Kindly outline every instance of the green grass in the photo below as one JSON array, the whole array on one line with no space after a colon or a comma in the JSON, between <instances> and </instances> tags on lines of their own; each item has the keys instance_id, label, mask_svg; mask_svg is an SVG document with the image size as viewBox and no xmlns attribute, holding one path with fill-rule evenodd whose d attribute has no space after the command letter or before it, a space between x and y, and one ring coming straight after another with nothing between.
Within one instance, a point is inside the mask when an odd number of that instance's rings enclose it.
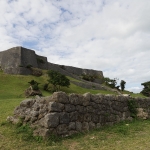
<instances>
[{"instance_id":1,"label":"green grass","mask_svg":"<svg viewBox=\"0 0 150 150\"><path fill-rule=\"evenodd\" d=\"M24 95L25 88L26 90L29 86L29 84L28 82L32 80L36 80L39 84L39 87L42 92L43 96L47 96L52 94L52 92L48 92L43 90L43 87L46 82L47 84L47 79L48 79L46 75L40 76L42 77L37 77L30 75L26 76L22 75L11 75L5 74L1 72L0 73L0 99L18 98L22 98L26 97ZM102 94L114 94L116 93L107 91L99 90L93 90L82 88L71 83L71 84L69 88L63 87L62 86L61 90L67 93L78 93L83 94L89 92L93 94L101 93ZM68 78L71 80L77 80L70 77Z\"/></svg>"}]
</instances>

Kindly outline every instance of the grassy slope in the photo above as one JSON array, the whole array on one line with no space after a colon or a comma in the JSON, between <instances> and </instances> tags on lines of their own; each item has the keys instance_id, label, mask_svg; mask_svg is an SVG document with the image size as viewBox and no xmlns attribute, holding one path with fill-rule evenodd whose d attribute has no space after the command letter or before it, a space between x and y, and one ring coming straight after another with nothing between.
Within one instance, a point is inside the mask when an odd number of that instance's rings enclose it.
<instances>
[{"instance_id":1,"label":"grassy slope","mask_svg":"<svg viewBox=\"0 0 150 150\"><path fill-rule=\"evenodd\" d=\"M24 95L24 91L29 87L29 83L28 82L34 79L35 80L40 83L39 85L40 89L42 92L44 96L51 95L52 93L42 90L43 88L44 83L48 82L47 81L47 77L48 76L44 75L40 77L37 77L29 75L30 76L18 75L10 75L2 73L0 73L0 99L20 98L22 97L23 99ZM79 93L84 94L82 93L90 92L94 94L98 93L109 94L115 94L112 92L96 90L88 90L77 86L71 83L70 88L64 88L64 86L61 90L66 92L67 93ZM73 78L69 77L70 80L74 80Z\"/></svg>"}]
</instances>

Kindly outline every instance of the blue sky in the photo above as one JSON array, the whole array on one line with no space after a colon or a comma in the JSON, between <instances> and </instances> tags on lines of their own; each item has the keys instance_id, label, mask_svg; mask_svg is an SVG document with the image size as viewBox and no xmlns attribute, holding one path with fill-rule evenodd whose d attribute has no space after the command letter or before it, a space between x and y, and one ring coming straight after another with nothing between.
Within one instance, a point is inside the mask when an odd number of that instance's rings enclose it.
<instances>
[{"instance_id":1,"label":"blue sky","mask_svg":"<svg viewBox=\"0 0 150 150\"><path fill-rule=\"evenodd\" d=\"M66 65L90 69L101 70L103 71L105 77L116 78L122 79L126 81L126 89L136 92L140 92L142 88L141 83L146 81L150 81L150 36L150 1L148 0L105 0L29 0L22 1L20 0L0 0L0 51L2 51L15 46L21 46L35 50L37 54L48 57L49 62Z\"/></svg>"}]
</instances>

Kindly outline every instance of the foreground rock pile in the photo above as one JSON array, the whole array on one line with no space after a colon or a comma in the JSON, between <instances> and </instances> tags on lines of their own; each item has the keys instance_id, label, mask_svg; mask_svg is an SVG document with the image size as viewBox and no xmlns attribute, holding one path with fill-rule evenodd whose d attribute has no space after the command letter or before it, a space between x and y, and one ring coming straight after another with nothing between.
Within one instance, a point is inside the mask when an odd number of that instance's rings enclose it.
<instances>
[{"instance_id":1,"label":"foreground rock pile","mask_svg":"<svg viewBox=\"0 0 150 150\"><path fill-rule=\"evenodd\" d=\"M75 94L70 94L69 96L63 92L55 92L52 96L48 97L42 97L36 96L35 99L29 99L22 101L20 105L14 111L14 116L8 116L7 120L15 124L21 120L24 124L29 123L34 129L34 135L38 135L41 136L46 137L52 134L63 136L67 136L79 132L87 131L94 128L98 128L104 125L112 125L115 123L125 120L133 120L130 116L131 114L128 107L128 103L129 97L119 96L106 95L106 96L98 94L94 95L87 93L83 95ZM146 107L150 106L150 103L145 105L142 100L141 106ZM148 117L147 113L146 119Z\"/></svg>"}]
</instances>

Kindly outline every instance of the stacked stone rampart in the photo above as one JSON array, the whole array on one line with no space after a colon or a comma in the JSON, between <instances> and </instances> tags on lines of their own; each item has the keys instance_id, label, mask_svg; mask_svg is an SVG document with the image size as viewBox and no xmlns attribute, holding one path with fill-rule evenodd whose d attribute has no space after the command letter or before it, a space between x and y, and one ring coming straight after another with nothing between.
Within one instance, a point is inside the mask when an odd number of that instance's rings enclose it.
<instances>
[{"instance_id":1,"label":"stacked stone rampart","mask_svg":"<svg viewBox=\"0 0 150 150\"><path fill-rule=\"evenodd\" d=\"M52 134L54 134L62 136L66 136L74 134L74 133L88 131L95 128L98 128L104 125L112 125L121 121L128 120L132 120L131 112L128 106L128 102L131 98L122 96L102 95L100 94L94 95L87 93L83 95L77 94L72 94L68 95L63 92L55 92L52 96L48 97L36 97L36 99L28 99L21 102L20 106L17 107L14 112L14 116L8 118L9 122L18 123L20 117L24 124L30 123L32 127L36 127L33 134L46 137ZM139 117L141 117L145 119L150 118L150 99L133 98L136 103L138 108L140 111Z\"/></svg>"},{"instance_id":2,"label":"stacked stone rampart","mask_svg":"<svg viewBox=\"0 0 150 150\"><path fill-rule=\"evenodd\" d=\"M27 75L32 74L31 70L30 70L26 67L29 65L35 68L46 69L48 69L48 65L47 58L39 55L35 54L35 51L31 50L21 47L15 47L13 48L12 48L2 52L0 52L0 64L1 68L5 73L12 74L20 74ZM39 61L37 60L43 60L42 64L40 61Z\"/></svg>"},{"instance_id":3,"label":"stacked stone rampart","mask_svg":"<svg viewBox=\"0 0 150 150\"><path fill-rule=\"evenodd\" d=\"M96 76L101 78L95 79L95 82L102 83L103 81L103 73L104 72L95 70L78 68L70 66L65 66L51 63L47 61L47 57L40 56L36 54L34 50L26 49L28 48L19 47L15 47L4 51L0 52L0 69L2 69L5 73L12 74L16 74L29 75L33 72L26 67L29 66L29 65L35 68L37 68L47 70L53 70L58 71L63 74L71 76L75 76L77 77L83 75L81 74L86 74Z\"/></svg>"}]
</instances>

